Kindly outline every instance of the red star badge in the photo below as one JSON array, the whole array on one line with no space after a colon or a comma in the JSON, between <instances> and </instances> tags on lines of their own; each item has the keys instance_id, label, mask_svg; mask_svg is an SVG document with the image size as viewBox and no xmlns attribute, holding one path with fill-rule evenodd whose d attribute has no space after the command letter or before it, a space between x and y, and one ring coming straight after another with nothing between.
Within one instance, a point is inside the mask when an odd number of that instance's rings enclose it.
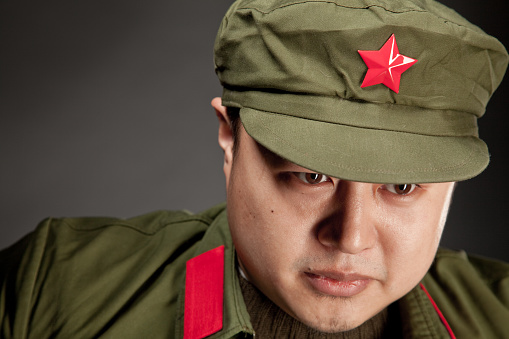
<instances>
[{"instance_id":1,"label":"red star badge","mask_svg":"<svg viewBox=\"0 0 509 339\"><path fill-rule=\"evenodd\" d=\"M401 74L413 65L417 60L400 54L396 42L394 34L390 37L380 50L376 51L358 51L362 58L368 68L367 73L360 88L362 88L378 84L383 84L398 94L399 89Z\"/></svg>"}]
</instances>

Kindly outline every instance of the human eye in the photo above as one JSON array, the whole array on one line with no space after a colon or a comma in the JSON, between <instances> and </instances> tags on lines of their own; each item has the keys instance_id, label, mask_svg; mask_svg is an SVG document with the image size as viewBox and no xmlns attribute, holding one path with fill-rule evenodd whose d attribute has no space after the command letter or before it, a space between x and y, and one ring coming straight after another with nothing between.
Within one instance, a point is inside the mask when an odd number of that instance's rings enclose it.
<instances>
[{"instance_id":1,"label":"human eye","mask_svg":"<svg viewBox=\"0 0 509 339\"><path fill-rule=\"evenodd\" d=\"M420 185L414 184L387 184L383 186L390 192L401 196L405 196L411 194Z\"/></svg>"},{"instance_id":2,"label":"human eye","mask_svg":"<svg viewBox=\"0 0 509 339\"><path fill-rule=\"evenodd\" d=\"M311 172L294 172L295 176L300 180L305 183L313 185L319 184L324 182L331 181L330 177L327 176L323 174Z\"/></svg>"}]
</instances>

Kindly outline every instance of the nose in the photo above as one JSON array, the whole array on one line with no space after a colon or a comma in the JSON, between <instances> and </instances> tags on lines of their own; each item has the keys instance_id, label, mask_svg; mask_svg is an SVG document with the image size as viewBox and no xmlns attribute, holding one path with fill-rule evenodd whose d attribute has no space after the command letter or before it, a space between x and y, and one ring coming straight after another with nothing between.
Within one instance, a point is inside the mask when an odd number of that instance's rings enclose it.
<instances>
[{"instance_id":1,"label":"nose","mask_svg":"<svg viewBox=\"0 0 509 339\"><path fill-rule=\"evenodd\" d=\"M359 253L374 246L377 238L376 221L376 204L373 197L372 185L367 183L340 181L338 184L336 193L334 199L331 203L331 213L319 223L317 230L317 239L323 246L336 249L344 253L355 254Z\"/></svg>"}]
</instances>

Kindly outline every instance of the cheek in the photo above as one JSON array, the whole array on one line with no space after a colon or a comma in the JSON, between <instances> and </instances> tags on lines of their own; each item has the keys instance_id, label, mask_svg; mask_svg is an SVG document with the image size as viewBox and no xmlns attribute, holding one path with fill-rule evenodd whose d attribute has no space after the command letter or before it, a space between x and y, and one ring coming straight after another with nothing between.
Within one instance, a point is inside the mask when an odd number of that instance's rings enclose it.
<instances>
[{"instance_id":1,"label":"cheek","mask_svg":"<svg viewBox=\"0 0 509 339\"><path fill-rule=\"evenodd\" d=\"M379 234L380 238L380 244L383 249L385 259L385 263L390 272L397 272L397 274L405 275L413 280L419 280L426 272L431 264L437 249L445 221L445 217L447 213L447 208L443 208L432 201L426 201L409 209L394 209L389 212L384 211Z\"/></svg>"},{"instance_id":2,"label":"cheek","mask_svg":"<svg viewBox=\"0 0 509 339\"><path fill-rule=\"evenodd\" d=\"M228 193L228 217L232 236L239 258L250 276L256 280L257 277L270 275L274 279L281 278L270 273L276 271L282 272L289 269L307 247L309 228L304 226L309 223L309 206L297 202L292 195L285 191L284 185L275 185L270 177L251 182L247 180L238 181L232 180Z\"/></svg>"},{"instance_id":3,"label":"cheek","mask_svg":"<svg viewBox=\"0 0 509 339\"><path fill-rule=\"evenodd\" d=\"M279 210L269 188L261 184L261 179L257 183L252 183L248 180L236 181L234 177L230 184L228 195L228 218L233 241L240 259L249 271L254 267L262 266L260 262L267 260L266 255L273 252L279 238L278 229L275 218Z\"/></svg>"}]
</instances>

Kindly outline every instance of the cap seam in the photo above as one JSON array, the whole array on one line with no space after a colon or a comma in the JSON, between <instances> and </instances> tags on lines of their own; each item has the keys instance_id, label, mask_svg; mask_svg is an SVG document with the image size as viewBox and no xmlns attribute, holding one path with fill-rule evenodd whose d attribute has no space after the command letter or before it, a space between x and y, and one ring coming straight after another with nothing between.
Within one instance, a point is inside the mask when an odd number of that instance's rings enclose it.
<instances>
[{"instance_id":1,"label":"cap seam","mask_svg":"<svg viewBox=\"0 0 509 339\"><path fill-rule=\"evenodd\" d=\"M273 12L279 9L307 3L328 3L339 7L351 9L369 9L373 7L379 8L391 13L398 14L414 12L419 13L428 13L433 16L442 20L446 23L450 23L455 25L475 32L473 29L466 26L450 20L429 11L423 10L411 9L403 11L398 11L390 10L379 5L369 5L362 7L357 7L341 5L331 1L300 1L289 4L279 6L269 11L263 11L257 8L251 7L239 7L238 10L254 10L260 13L264 14L268 14Z\"/></svg>"},{"instance_id":2,"label":"cap seam","mask_svg":"<svg viewBox=\"0 0 509 339\"><path fill-rule=\"evenodd\" d=\"M413 105L393 102L373 101L357 98L345 98L338 95L317 94L313 93L299 92L287 92L282 90L272 89L272 91L267 88L250 88L238 86L230 86L225 83L221 83L224 89L226 89L231 92L238 92L251 91L271 93L274 91L279 92L283 94L298 95L305 95L335 99L344 100L351 102L372 104L383 105L393 105L399 107L406 107L417 108L425 110L444 111L454 111L454 112L470 114L478 118L479 118L477 114L469 111L465 111L453 109L440 109ZM234 103L243 107L251 108L256 110L260 110L260 109L243 105L243 104L236 102L235 103L232 99L228 99L224 102ZM277 114L279 112L271 112ZM241 89L246 88L246 91Z\"/></svg>"},{"instance_id":3,"label":"cap seam","mask_svg":"<svg viewBox=\"0 0 509 339\"><path fill-rule=\"evenodd\" d=\"M411 9L403 11L395 11L387 9L379 5L369 5L362 7L357 7L349 6L338 4L332 1L301 1L279 6L274 8L269 11L263 11L257 8L251 7L239 7L238 10L243 10L247 9L254 10L260 13L264 14L268 14L277 10L284 8L307 3L328 3L339 7L351 9L368 9L372 7L376 7L395 14L412 12L431 13L424 10L419 10ZM445 20L447 19L441 18Z\"/></svg>"}]
</instances>

